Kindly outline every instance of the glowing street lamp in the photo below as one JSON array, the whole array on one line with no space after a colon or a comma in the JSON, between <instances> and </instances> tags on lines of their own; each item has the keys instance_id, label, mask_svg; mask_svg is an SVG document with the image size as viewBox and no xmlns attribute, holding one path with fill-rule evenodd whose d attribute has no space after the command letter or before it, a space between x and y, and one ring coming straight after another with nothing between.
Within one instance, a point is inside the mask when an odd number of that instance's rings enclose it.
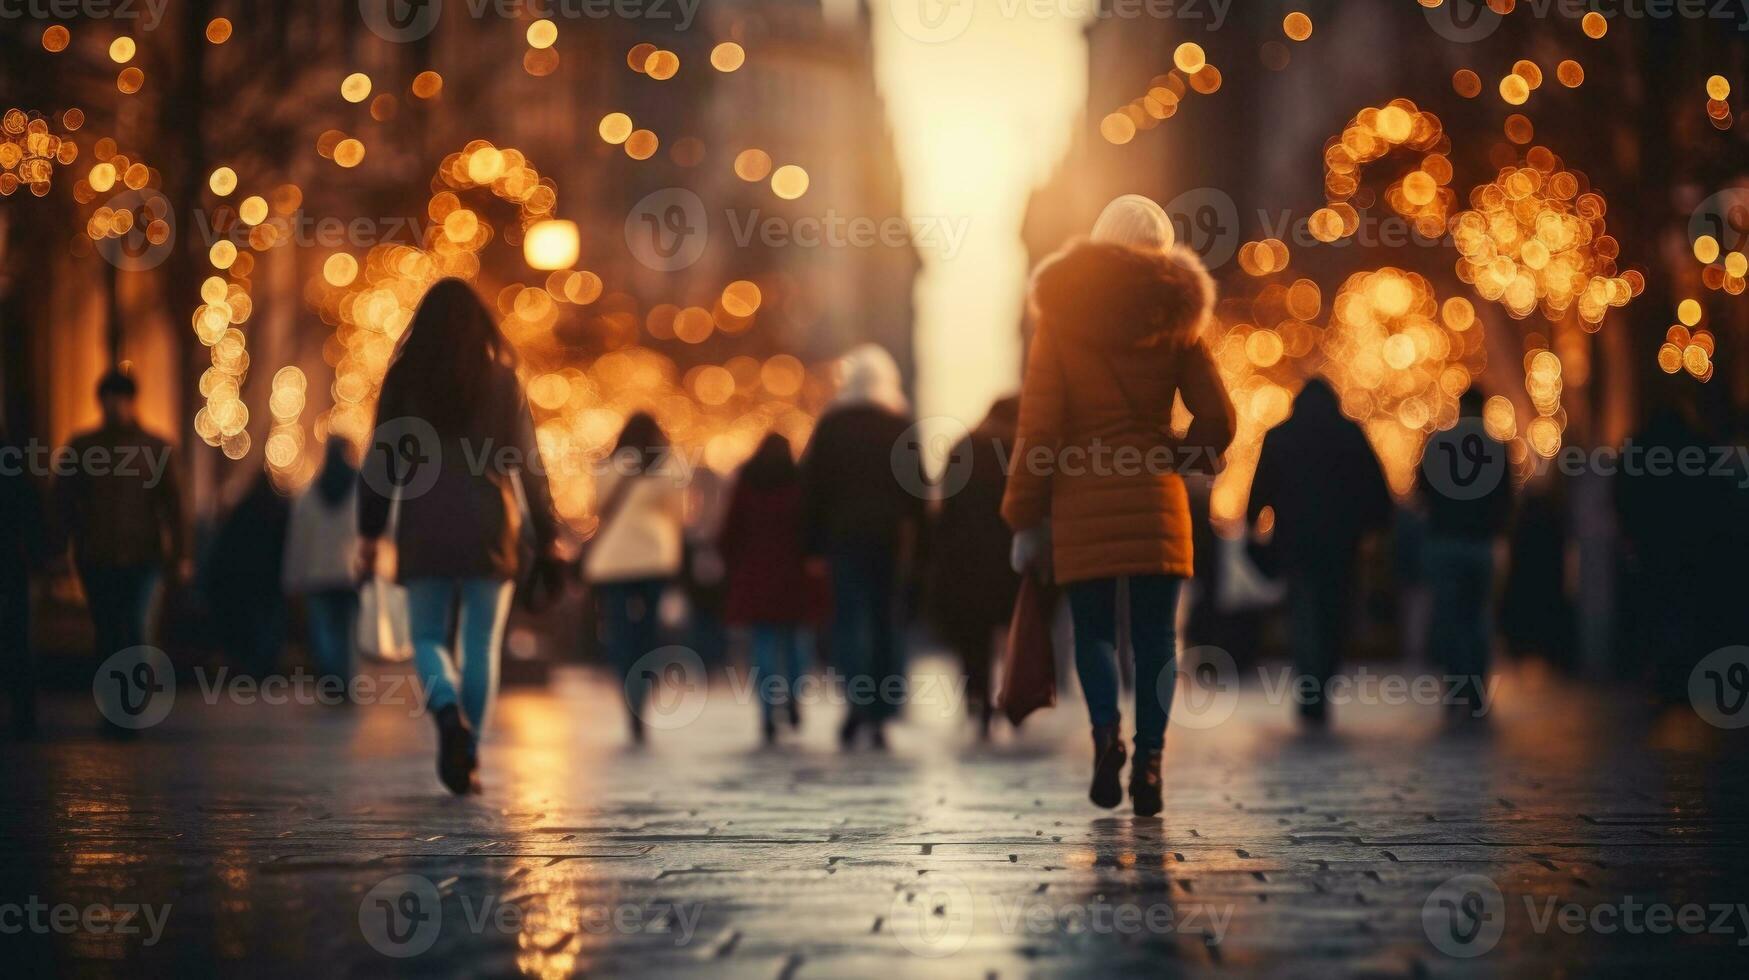
<instances>
[{"instance_id":1,"label":"glowing street lamp","mask_svg":"<svg viewBox=\"0 0 1749 980\"><path fill-rule=\"evenodd\" d=\"M578 227L574 222L561 220L547 220L532 225L527 231L524 243L525 259L531 268L543 271L552 271L572 268L578 260L580 252L580 243Z\"/></svg>"}]
</instances>

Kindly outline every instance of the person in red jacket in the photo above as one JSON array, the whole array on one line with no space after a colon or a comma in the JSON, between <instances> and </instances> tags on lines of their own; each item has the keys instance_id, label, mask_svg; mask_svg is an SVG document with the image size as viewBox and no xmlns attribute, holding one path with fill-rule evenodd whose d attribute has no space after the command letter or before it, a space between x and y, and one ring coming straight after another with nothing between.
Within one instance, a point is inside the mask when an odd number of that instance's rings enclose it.
<instances>
[{"instance_id":1,"label":"person in red jacket","mask_svg":"<svg viewBox=\"0 0 1749 980\"><path fill-rule=\"evenodd\" d=\"M809 620L817 590L807 571L801 519L802 492L798 470L789 441L779 433L768 434L752 458L739 472L718 542L727 575L726 621L747 631L751 647L755 690L761 701L763 737L768 744L777 739L777 706L786 705L788 725L799 727L799 709L794 696L800 669L800 632Z\"/></svg>"}]
</instances>

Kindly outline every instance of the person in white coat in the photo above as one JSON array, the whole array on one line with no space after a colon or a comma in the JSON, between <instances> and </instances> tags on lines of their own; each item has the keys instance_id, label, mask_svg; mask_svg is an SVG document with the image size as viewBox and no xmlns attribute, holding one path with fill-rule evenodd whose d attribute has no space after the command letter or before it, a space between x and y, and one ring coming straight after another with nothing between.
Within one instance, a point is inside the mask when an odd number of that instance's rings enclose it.
<instances>
[{"instance_id":1,"label":"person in white coat","mask_svg":"<svg viewBox=\"0 0 1749 980\"><path fill-rule=\"evenodd\" d=\"M627 421L598 485L598 530L587 547L582 570L596 597L603 648L624 681L632 739L641 743L644 736L643 717L655 672L636 668L638 660L661 645L659 606L663 593L681 573L684 556L685 488L672 458L667 436L652 416L638 412Z\"/></svg>"},{"instance_id":2,"label":"person in white coat","mask_svg":"<svg viewBox=\"0 0 1749 980\"><path fill-rule=\"evenodd\" d=\"M351 446L341 437L330 437L323 466L313 483L293 503L285 550L282 577L287 596L301 597L306 611L308 644L318 675L350 685L354 674L359 596L355 570L358 545L356 508L357 471L350 460Z\"/></svg>"}]
</instances>

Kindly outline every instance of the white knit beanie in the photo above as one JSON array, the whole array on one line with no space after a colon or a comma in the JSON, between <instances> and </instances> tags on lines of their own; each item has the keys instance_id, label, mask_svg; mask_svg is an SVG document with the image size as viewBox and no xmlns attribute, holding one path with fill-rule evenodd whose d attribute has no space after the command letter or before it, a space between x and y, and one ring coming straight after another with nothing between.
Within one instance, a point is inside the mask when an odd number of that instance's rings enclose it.
<instances>
[{"instance_id":1,"label":"white knit beanie","mask_svg":"<svg viewBox=\"0 0 1749 980\"><path fill-rule=\"evenodd\" d=\"M1175 230L1168 215L1158 203L1143 195L1127 194L1115 199L1107 205L1095 223L1091 239L1096 242L1121 245L1152 251L1164 251L1175 243Z\"/></svg>"}]
</instances>

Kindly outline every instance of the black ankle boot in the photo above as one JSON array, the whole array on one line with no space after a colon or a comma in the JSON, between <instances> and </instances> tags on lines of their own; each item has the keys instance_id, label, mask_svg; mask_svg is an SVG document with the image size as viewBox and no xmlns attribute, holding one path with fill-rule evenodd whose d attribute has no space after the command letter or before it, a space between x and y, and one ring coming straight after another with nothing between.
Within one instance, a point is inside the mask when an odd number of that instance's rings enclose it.
<instances>
[{"instance_id":1,"label":"black ankle boot","mask_svg":"<svg viewBox=\"0 0 1749 980\"><path fill-rule=\"evenodd\" d=\"M434 716L439 733L438 773L443 784L455 795L467 794L472 786L475 767L472 732L456 705L449 705L438 710Z\"/></svg>"},{"instance_id":2,"label":"black ankle boot","mask_svg":"<svg viewBox=\"0 0 1749 980\"><path fill-rule=\"evenodd\" d=\"M1118 726L1095 726L1093 730L1094 756L1094 773L1089 795L1092 802L1099 807L1107 809L1115 808L1122 802L1123 794L1121 775L1127 756L1125 748L1119 736Z\"/></svg>"},{"instance_id":3,"label":"black ankle boot","mask_svg":"<svg viewBox=\"0 0 1749 980\"><path fill-rule=\"evenodd\" d=\"M1162 749L1139 749L1132 767L1129 789L1135 815L1142 817L1154 817L1163 810Z\"/></svg>"}]
</instances>

